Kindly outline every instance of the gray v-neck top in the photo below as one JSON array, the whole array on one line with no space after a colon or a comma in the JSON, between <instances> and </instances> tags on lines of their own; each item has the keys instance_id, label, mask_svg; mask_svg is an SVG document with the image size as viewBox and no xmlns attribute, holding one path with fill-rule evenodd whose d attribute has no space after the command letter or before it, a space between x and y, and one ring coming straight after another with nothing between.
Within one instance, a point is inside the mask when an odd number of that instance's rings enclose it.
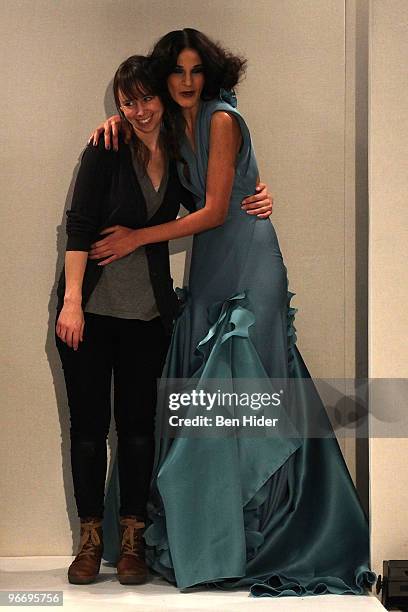
<instances>
[{"instance_id":1,"label":"gray v-neck top","mask_svg":"<svg viewBox=\"0 0 408 612\"><path fill-rule=\"evenodd\" d=\"M128 255L105 266L100 278L85 307L86 312L128 319L151 320L159 315L151 284L145 247L141 247ZM148 175L137 161L133 148L131 146L133 166L146 202L147 214L147 219L151 218L161 206L168 181L168 162L161 183L156 192Z\"/></svg>"}]
</instances>

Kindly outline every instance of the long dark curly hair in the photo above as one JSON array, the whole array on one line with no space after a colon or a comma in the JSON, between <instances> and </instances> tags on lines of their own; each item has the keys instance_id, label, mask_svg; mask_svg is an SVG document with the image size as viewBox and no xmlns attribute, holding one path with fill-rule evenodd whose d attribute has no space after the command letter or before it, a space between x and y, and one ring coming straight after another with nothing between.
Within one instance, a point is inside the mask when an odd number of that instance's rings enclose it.
<instances>
[{"instance_id":1,"label":"long dark curly hair","mask_svg":"<svg viewBox=\"0 0 408 612\"><path fill-rule=\"evenodd\" d=\"M160 137L162 149L171 157L178 158L178 140L176 134L175 120L173 115L168 110L167 104L163 94L163 88L160 80L158 79L157 72L154 68L152 60L148 57L139 55L132 55L120 64L115 74L113 82L113 90L116 106L122 120L127 121L125 116L120 107L119 90L126 97L130 99L136 96L143 96L147 95L158 96L163 104L164 110L162 121L162 127ZM137 159L145 170L150 158L150 153L148 149L141 140L137 138L132 129L133 136L132 141L135 151Z\"/></svg>"},{"instance_id":2,"label":"long dark curly hair","mask_svg":"<svg viewBox=\"0 0 408 612\"><path fill-rule=\"evenodd\" d=\"M151 58L155 60L154 69L159 79L166 83L168 77L173 71L177 63L177 59L180 52L187 48L195 49L201 57L205 79L205 83L201 96L203 100L209 100L218 97L220 89L232 90L241 79L245 71L247 62L245 58L232 54L219 43L212 40L202 32L192 28L185 28L169 32L158 40L150 54Z\"/></svg>"},{"instance_id":3,"label":"long dark curly hair","mask_svg":"<svg viewBox=\"0 0 408 612\"><path fill-rule=\"evenodd\" d=\"M221 89L230 90L234 89L241 79L245 72L247 60L240 56L232 54L219 43L212 40L202 32L192 28L186 28L169 32L158 40L150 53L152 61L151 67L155 74L160 86L160 96L165 105L171 120L176 136L176 157L183 162L185 175L189 177L189 171L185 160L180 156L179 149L180 138L185 129L186 124L179 105L175 102L169 93L167 85L167 79L177 65L177 59L180 53L187 48L194 49L200 55L205 81L201 96L202 100L210 100L218 97Z\"/></svg>"}]
</instances>

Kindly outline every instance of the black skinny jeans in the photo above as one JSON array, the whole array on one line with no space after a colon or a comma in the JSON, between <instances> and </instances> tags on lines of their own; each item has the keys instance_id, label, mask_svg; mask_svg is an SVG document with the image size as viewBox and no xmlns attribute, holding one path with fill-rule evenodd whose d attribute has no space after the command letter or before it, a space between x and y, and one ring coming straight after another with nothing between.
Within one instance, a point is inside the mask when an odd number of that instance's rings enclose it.
<instances>
[{"instance_id":1,"label":"black skinny jeans","mask_svg":"<svg viewBox=\"0 0 408 612\"><path fill-rule=\"evenodd\" d=\"M114 412L118 443L118 463L120 494L120 516L135 515L144 519L154 455L154 423L157 379L161 373L169 343L169 339L164 330L160 317L147 321L128 319L85 313L84 339L76 352L56 336L56 342L63 368L67 392L71 423L71 463L75 497L79 517L102 517L104 508L104 492L107 464L107 451L106 444L111 418L111 380L113 372L114 390Z\"/></svg>"}]
</instances>

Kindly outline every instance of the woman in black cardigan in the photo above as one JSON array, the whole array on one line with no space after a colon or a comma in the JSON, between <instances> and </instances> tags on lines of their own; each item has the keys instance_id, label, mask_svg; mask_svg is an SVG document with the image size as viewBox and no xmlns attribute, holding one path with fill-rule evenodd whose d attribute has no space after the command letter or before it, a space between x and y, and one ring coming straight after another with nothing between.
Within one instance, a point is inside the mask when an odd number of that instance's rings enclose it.
<instances>
[{"instance_id":1,"label":"woman in black cardigan","mask_svg":"<svg viewBox=\"0 0 408 612\"><path fill-rule=\"evenodd\" d=\"M105 268L87 257L90 246L104 234L104 230L109 227L122 236L125 250L127 234L137 228L165 223L176 218L181 203L188 209L193 210L192 196L180 185L175 164L177 152L171 126L146 58L133 56L121 64L114 78L114 93L118 110L131 127L133 136L130 143L121 142L118 151L106 150L103 141L96 147L89 145L83 155L68 216L65 265L59 281L56 341L64 372L71 418L71 460L75 497L81 524L81 539L78 554L68 570L69 582L76 584L88 584L98 575L103 548L102 522L107 461L106 441L111 417L110 394L112 372L114 377L114 410L118 442L118 459L121 505L120 511L122 543L120 560L117 567L119 580L125 584L138 584L147 578L142 535L154 450L153 428L156 397L156 381L161 372L178 303L170 274L168 242L156 243L134 252ZM264 190L245 200L252 213L262 216L271 212L270 198Z\"/></svg>"}]
</instances>

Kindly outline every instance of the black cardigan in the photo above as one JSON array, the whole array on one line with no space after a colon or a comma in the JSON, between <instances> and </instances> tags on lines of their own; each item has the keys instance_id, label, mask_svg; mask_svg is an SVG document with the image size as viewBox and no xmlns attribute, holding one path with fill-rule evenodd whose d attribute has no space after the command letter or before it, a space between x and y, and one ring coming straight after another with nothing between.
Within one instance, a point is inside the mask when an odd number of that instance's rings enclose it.
<instances>
[{"instance_id":1,"label":"black cardigan","mask_svg":"<svg viewBox=\"0 0 408 612\"><path fill-rule=\"evenodd\" d=\"M167 187L162 204L151 219L147 222L146 203L133 167L130 147L121 141L118 152L105 149L103 137L96 148L89 144L83 154L74 189L71 207L67 212L67 250L88 251L92 243L104 237L100 235L100 231L110 226L120 225L135 229L164 223L176 219L181 204L191 212L194 208L193 196L180 183L175 162L171 160L169 164L169 175ZM173 288L173 282L170 273L168 242L161 242L145 246L150 277L157 307L167 332L171 333L172 325L178 310L178 300ZM103 267L97 265L97 261L88 259L82 287L82 307L85 306L103 271ZM57 308L58 314L63 305L65 290L65 268L62 269L57 289L58 301Z\"/></svg>"}]
</instances>

